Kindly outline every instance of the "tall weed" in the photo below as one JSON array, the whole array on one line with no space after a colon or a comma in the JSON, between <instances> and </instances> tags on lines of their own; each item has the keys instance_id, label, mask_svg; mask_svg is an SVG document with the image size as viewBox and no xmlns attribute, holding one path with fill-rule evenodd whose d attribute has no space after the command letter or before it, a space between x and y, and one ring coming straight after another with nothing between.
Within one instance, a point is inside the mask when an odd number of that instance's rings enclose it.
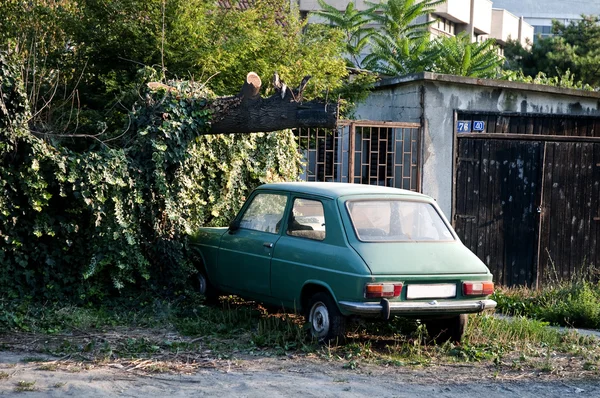
<instances>
[{"instance_id":1,"label":"tall weed","mask_svg":"<svg viewBox=\"0 0 600 398\"><path fill-rule=\"evenodd\" d=\"M498 289L492 297L498 302L497 310L503 314L512 315L521 315L558 325L575 327L592 328L596 329L600 328L600 284L584 280L574 281L561 282L538 290L523 287Z\"/></svg>"}]
</instances>

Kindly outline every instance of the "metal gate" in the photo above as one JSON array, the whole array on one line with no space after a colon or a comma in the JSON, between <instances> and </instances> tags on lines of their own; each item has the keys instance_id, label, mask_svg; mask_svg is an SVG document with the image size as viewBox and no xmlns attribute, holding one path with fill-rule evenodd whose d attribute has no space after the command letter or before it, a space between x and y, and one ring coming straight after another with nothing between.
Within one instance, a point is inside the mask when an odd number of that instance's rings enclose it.
<instances>
[{"instance_id":1,"label":"metal gate","mask_svg":"<svg viewBox=\"0 0 600 398\"><path fill-rule=\"evenodd\" d=\"M301 178L306 181L324 181L347 182L396 187L421 192L420 158L421 148L421 129L419 123L406 123L359 121L341 121L335 130L301 128L295 131L300 149L304 157L305 171Z\"/></svg>"},{"instance_id":2,"label":"metal gate","mask_svg":"<svg viewBox=\"0 0 600 398\"><path fill-rule=\"evenodd\" d=\"M549 280L566 279L591 273L600 263L600 171L600 118L557 115L490 114L486 113L457 113L455 127L472 126L466 134L455 131L455 148L453 218L455 229L465 244L487 264L498 282L505 285L523 285L538 286ZM472 128L477 122L483 131L473 133Z\"/></svg>"}]
</instances>

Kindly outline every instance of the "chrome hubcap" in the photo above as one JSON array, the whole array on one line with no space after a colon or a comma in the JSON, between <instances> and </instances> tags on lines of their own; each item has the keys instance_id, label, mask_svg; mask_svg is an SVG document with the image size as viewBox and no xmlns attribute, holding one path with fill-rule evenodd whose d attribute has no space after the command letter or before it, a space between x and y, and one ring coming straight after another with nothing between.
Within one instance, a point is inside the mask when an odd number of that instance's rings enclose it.
<instances>
[{"instance_id":1,"label":"chrome hubcap","mask_svg":"<svg viewBox=\"0 0 600 398\"><path fill-rule=\"evenodd\" d=\"M330 323L329 316L327 308L324 303L320 302L316 302L312 307L310 313L309 321L311 325L312 333L314 337L319 338L325 337L329 333Z\"/></svg>"}]
</instances>

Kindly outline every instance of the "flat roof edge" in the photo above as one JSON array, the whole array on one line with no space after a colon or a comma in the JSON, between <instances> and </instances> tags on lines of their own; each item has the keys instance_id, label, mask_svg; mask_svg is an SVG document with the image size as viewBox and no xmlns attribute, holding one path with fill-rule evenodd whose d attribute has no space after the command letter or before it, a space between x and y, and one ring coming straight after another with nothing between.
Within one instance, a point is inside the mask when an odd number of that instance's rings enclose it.
<instances>
[{"instance_id":1,"label":"flat roof edge","mask_svg":"<svg viewBox=\"0 0 600 398\"><path fill-rule=\"evenodd\" d=\"M405 84L423 81L439 82L468 85L484 87L540 92L581 97L600 99L600 92L596 91L589 91L551 86L539 84L524 83L495 79L476 78L427 72L418 73L388 78L381 80L375 84L375 90Z\"/></svg>"}]
</instances>

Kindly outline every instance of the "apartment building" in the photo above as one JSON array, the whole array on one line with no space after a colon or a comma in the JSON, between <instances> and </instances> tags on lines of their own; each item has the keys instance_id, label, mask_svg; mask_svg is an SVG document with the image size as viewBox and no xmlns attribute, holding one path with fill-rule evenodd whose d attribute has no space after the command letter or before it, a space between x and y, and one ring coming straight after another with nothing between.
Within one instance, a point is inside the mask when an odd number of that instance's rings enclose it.
<instances>
[{"instance_id":1,"label":"apartment building","mask_svg":"<svg viewBox=\"0 0 600 398\"><path fill-rule=\"evenodd\" d=\"M482 41L490 37L495 38L501 49L508 40L518 40L526 47L533 39L533 27L522 18L506 10L494 8L496 1L484 0L447 0L446 2L437 6L435 12L429 15L428 19L433 22L430 26L431 36L453 36L463 32L468 32L473 41ZM368 8L364 0L325 0L331 5L341 10L345 9L349 1L354 2L356 8L360 10ZM307 14L311 11L319 10L318 0L297 0L301 13Z\"/></svg>"},{"instance_id":2,"label":"apartment building","mask_svg":"<svg viewBox=\"0 0 600 398\"><path fill-rule=\"evenodd\" d=\"M494 6L508 10L512 13L523 17L527 23L533 26L534 30L534 40L540 37L546 37L551 35L552 19L566 24L572 21L580 20L582 15L600 15L600 0L546 0L542 1L536 0L494 0Z\"/></svg>"}]
</instances>

